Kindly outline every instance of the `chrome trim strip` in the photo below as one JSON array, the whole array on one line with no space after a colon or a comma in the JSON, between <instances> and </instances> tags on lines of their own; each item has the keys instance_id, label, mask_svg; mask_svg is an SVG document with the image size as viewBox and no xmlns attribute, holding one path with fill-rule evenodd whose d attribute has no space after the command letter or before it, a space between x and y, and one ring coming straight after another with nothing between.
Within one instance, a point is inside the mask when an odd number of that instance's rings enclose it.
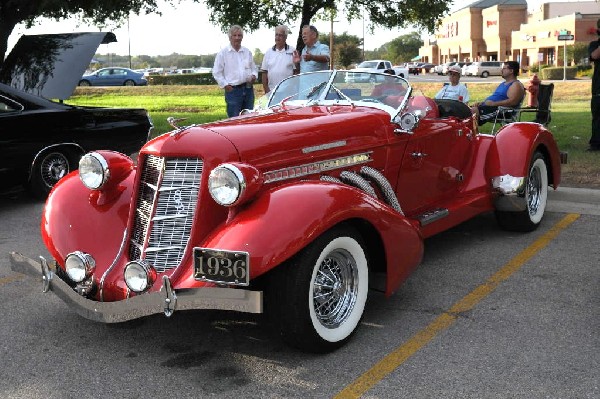
<instances>
[{"instance_id":1,"label":"chrome trim strip","mask_svg":"<svg viewBox=\"0 0 600 399\"><path fill-rule=\"evenodd\" d=\"M369 152L362 153L326 160L271 171L264 172L264 182L267 183L291 179L336 169L346 168L348 167L367 163L372 161L371 151Z\"/></svg>"},{"instance_id":2,"label":"chrome trim strip","mask_svg":"<svg viewBox=\"0 0 600 399\"><path fill-rule=\"evenodd\" d=\"M341 140L335 142L323 144L315 146L307 147L303 148L302 151L305 154L317 151L325 150L333 148L341 147L346 146L347 142L345 140Z\"/></svg>"},{"instance_id":3,"label":"chrome trim strip","mask_svg":"<svg viewBox=\"0 0 600 399\"><path fill-rule=\"evenodd\" d=\"M117 262L121 257L125 247L127 234L128 230L126 229L125 228L123 235L122 241L116 256L111 265L107 269L102 276L99 283L99 290L100 300L103 301L103 288L104 282L107 276L115 266Z\"/></svg>"},{"instance_id":4,"label":"chrome trim strip","mask_svg":"<svg viewBox=\"0 0 600 399\"><path fill-rule=\"evenodd\" d=\"M241 289L208 287L195 289L186 289L178 291L169 289L135 296L129 299L113 302L101 302L88 299L79 295L67 284L50 271L53 278L49 279L49 289L81 316L94 321L106 323L115 323L127 321L154 314L164 313L168 316L175 310L209 309L222 310L229 310L248 313L263 313L263 293L259 291L252 291ZM13 271L36 277L40 277L40 263L15 252L10 252L11 267ZM170 281L166 283L163 276L163 287L170 286Z\"/></svg>"}]
</instances>

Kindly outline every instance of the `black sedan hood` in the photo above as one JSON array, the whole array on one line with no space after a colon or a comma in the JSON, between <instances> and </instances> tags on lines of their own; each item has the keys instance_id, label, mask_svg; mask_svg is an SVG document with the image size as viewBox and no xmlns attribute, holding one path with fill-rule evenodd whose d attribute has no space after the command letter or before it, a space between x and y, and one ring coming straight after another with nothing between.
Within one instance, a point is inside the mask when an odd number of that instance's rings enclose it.
<instances>
[{"instance_id":1,"label":"black sedan hood","mask_svg":"<svg viewBox=\"0 0 600 399\"><path fill-rule=\"evenodd\" d=\"M0 82L32 94L50 99L64 100L70 97L89 64L99 45L117 41L114 33L92 32L80 33L36 35L25 35L21 37L4 62L0 71Z\"/></svg>"}]
</instances>

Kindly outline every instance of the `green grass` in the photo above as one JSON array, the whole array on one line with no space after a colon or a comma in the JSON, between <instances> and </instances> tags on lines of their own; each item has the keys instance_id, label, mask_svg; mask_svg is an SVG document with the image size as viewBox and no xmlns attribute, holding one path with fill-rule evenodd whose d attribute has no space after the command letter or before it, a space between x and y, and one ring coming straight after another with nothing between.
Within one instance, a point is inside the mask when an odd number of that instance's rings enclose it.
<instances>
[{"instance_id":1,"label":"green grass","mask_svg":"<svg viewBox=\"0 0 600 399\"><path fill-rule=\"evenodd\" d=\"M226 118L225 103L222 90L215 86L148 86L142 87L91 88L78 87L67 103L75 105L118 107L140 107L148 110L155 126L153 135L160 135L173 129L166 123L167 117L186 118L184 125L205 123ZM586 151L591 133L591 120L590 103L591 80L556 82L552 106L552 121L548 127L553 133L561 151L567 151L569 155L569 164L563 166L563 185L578 187L589 187L600 188L600 153ZM495 89L497 83L478 83L467 83L472 102L481 101ZM413 85L427 96L433 96L439 89L440 83L417 83ZM256 98L263 94L262 85L255 85ZM523 120L532 120L535 114L530 112ZM481 131L487 132L485 124Z\"/></svg>"}]
</instances>

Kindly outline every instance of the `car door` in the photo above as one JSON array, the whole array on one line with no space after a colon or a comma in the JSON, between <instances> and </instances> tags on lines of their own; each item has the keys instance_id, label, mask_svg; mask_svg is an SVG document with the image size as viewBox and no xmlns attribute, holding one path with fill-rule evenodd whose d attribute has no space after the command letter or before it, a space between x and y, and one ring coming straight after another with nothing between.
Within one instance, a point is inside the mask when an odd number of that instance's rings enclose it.
<instances>
[{"instance_id":1,"label":"car door","mask_svg":"<svg viewBox=\"0 0 600 399\"><path fill-rule=\"evenodd\" d=\"M462 186L473 148L473 135L469 128L458 118L426 118L421 121L411 136L406 148L401 164L397 188L397 195L403 210L408 215L419 214L440 207L458 193Z\"/></svg>"}]
</instances>

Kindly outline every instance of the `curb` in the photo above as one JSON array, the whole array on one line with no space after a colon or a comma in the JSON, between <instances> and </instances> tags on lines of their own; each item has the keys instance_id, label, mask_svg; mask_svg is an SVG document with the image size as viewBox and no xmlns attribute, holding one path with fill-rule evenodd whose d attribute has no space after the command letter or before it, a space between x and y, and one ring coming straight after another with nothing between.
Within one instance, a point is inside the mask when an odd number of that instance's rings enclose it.
<instances>
[{"instance_id":1,"label":"curb","mask_svg":"<svg viewBox=\"0 0 600 399\"><path fill-rule=\"evenodd\" d=\"M556 212L575 213L593 215L600 215L600 190L583 188L573 188L560 186L557 190L548 189L548 202L546 210L550 212Z\"/></svg>"}]
</instances>

